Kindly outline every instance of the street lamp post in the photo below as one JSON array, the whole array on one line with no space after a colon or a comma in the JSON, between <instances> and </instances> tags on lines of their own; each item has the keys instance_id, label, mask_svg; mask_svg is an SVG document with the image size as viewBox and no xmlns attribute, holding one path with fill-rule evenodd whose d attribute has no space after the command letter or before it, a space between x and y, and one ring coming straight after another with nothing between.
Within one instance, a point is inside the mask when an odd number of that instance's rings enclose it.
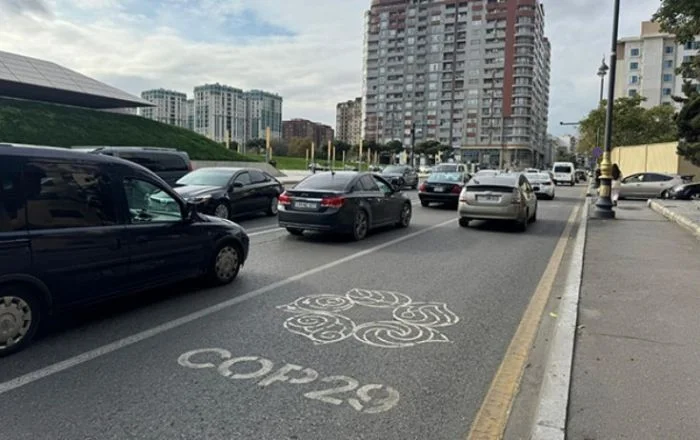
<instances>
[{"instance_id":1,"label":"street lamp post","mask_svg":"<svg viewBox=\"0 0 700 440\"><path fill-rule=\"evenodd\" d=\"M601 65L598 70L597 74L600 78L600 90L598 106L602 104L603 100L604 84L604 80L609 68L605 63L604 57L603 57ZM596 131L596 147L600 147L600 127L598 127Z\"/></svg>"},{"instance_id":2,"label":"street lamp post","mask_svg":"<svg viewBox=\"0 0 700 440\"><path fill-rule=\"evenodd\" d=\"M605 126L604 151L601 162L600 170L601 170L599 195L593 215L593 217L601 219L615 219L615 214L611 197L612 172L611 153L613 122L614 87L616 76L617 45L619 22L620 4L620 0L614 0L613 24L612 41L611 45L609 78L608 85L608 98L607 102Z\"/></svg>"}]
</instances>

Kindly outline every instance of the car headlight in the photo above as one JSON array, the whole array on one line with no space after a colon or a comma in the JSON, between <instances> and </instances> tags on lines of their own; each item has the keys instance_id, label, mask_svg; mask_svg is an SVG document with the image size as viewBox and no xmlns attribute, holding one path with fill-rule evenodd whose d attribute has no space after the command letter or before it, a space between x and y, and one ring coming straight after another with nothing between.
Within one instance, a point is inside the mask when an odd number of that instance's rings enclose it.
<instances>
[{"instance_id":1,"label":"car headlight","mask_svg":"<svg viewBox=\"0 0 700 440\"><path fill-rule=\"evenodd\" d=\"M192 203L197 204L202 203L209 200L213 196L209 195L205 195L203 196L191 197L187 199L187 201Z\"/></svg>"}]
</instances>

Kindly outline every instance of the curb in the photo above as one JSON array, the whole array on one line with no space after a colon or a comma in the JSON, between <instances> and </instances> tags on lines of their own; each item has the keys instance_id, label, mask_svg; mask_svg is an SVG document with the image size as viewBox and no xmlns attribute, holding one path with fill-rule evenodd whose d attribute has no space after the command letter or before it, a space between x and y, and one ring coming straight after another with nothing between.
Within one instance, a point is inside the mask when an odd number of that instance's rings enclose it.
<instances>
[{"instance_id":1,"label":"curb","mask_svg":"<svg viewBox=\"0 0 700 440\"><path fill-rule=\"evenodd\" d=\"M567 270L565 286L557 312L557 322L552 337L551 347L545 366L545 371L540 391L539 400L529 440L564 440L566 436L567 413L569 398L580 293L582 278L590 199L586 198L581 214L580 222L575 239L570 264Z\"/></svg>"},{"instance_id":2,"label":"curb","mask_svg":"<svg viewBox=\"0 0 700 440\"><path fill-rule=\"evenodd\" d=\"M696 238L700 239L700 224L697 223L691 220L687 217L681 214L676 213L654 200L648 200L647 205L649 208L667 218L667 219L676 223L682 227L690 231Z\"/></svg>"}]
</instances>

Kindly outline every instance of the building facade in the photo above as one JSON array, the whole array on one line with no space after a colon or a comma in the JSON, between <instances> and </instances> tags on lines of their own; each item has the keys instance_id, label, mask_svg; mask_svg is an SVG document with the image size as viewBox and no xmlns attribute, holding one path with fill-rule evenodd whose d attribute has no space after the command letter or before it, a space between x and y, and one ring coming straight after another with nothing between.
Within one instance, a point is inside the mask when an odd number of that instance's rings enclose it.
<instances>
[{"instance_id":1,"label":"building facade","mask_svg":"<svg viewBox=\"0 0 700 440\"><path fill-rule=\"evenodd\" d=\"M246 142L246 102L245 93L240 89L216 83L194 87L194 131L215 141L224 143L227 139L242 144Z\"/></svg>"},{"instance_id":2,"label":"building facade","mask_svg":"<svg viewBox=\"0 0 700 440\"><path fill-rule=\"evenodd\" d=\"M194 131L195 111L194 99L188 99L186 102L186 128L190 130Z\"/></svg>"},{"instance_id":3,"label":"building facade","mask_svg":"<svg viewBox=\"0 0 700 440\"><path fill-rule=\"evenodd\" d=\"M271 138L276 139L282 138L282 108L283 100L281 96L271 93L259 90L252 90L245 93L246 105L246 140L266 137L266 128L270 126L271 132Z\"/></svg>"},{"instance_id":4,"label":"building facade","mask_svg":"<svg viewBox=\"0 0 700 440\"><path fill-rule=\"evenodd\" d=\"M334 140L334 130L329 126L324 124L318 123L303 119L291 119L293 120L283 121L283 141L288 142L294 138L304 138L309 139L314 142L317 148L324 148L327 146L328 142Z\"/></svg>"},{"instance_id":5,"label":"building facade","mask_svg":"<svg viewBox=\"0 0 700 440\"><path fill-rule=\"evenodd\" d=\"M171 125L182 127L187 127L187 111L186 107L187 97L185 93L163 89L146 90L141 93L142 98L156 105L155 107L141 108L140 115L146 118Z\"/></svg>"},{"instance_id":6,"label":"building facade","mask_svg":"<svg viewBox=\"0 0 700 440\"><path fill-rule=\"evenodd\" d=\"M365 22L363 98L363 139L384 143L397 138L409 147L413 127L416 141L433 140L453 146L458 160L495 167L500 165L512 167L538 166L544 161L548 119L551 46L544 33L544 8L538 0L502 0L497 2L486 0L373 0Z\"/></svg>"},{"instance_id":7,"label":"building facade","mask_svg":"<svg viewBox=\"0 0 700 440\"><path fill-rule=\"evenodd\" d=\"M692 57L697 56L700 49L700 36L696 37L696 41L688 44L682 45L677 44L674 35L661 32L659 23L651 22L642 22L640 36L620 39L618 43L617 76L615 86L615 97L642 95L646 99L641 106L648 108L664 104L673 105L679 108L681 104L674 102L672 96L682 96L683 79L675 70L685 62L690 62Z\"/></svg>"},{"instance_id":8,"label":"building facade","mask_svg":"<svg viewBox=\"0 0 700 440\"><path fill-rule=\"evenodd\" d=\"M352 145L359 145L362 135L362 97L359 97L354 100L338 103L336 107L336 139Z\"/></svg>"}]
</instances>

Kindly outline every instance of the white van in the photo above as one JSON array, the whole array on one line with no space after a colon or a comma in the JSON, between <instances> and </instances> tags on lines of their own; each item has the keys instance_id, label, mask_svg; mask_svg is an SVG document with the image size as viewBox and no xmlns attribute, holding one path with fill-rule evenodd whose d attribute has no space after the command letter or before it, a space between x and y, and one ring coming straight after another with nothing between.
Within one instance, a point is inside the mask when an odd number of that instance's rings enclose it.
<instances>
[{"instance_id":1,"label":"white van","mask_svg":"<svg viewBox=\"0 0 700 440\"><path fill-rule=\"evenodd\" d=\"M569 184L570 186L574 186L576 181L575 178L575 165L570 162L555 162L552 167L553 179L555 185L560 184Z\"/></svg>"}]
</instances>

